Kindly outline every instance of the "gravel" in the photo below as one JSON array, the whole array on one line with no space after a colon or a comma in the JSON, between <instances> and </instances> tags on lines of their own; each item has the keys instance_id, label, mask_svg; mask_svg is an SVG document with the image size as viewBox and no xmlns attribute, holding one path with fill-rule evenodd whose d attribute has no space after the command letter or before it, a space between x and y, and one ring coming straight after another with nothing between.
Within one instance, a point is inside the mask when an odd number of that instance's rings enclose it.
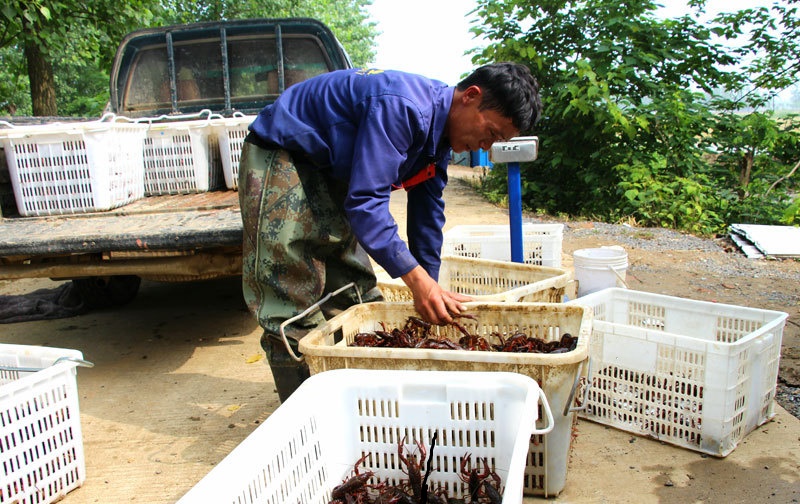
<instances>
[{"instance_id":1,"label":"gravel","mask_svg":"<svg viewBox=\"0 0 800 504\"><path fill-rule=\"evenodd\" d=\"M785 384L778 381L776 393L776 402L796 418L800 419L800 387L796 387Z\"/></svg>"},{"instance_id":2,"label":"gravel","mask_svg":"<svg viewBox=\"0 0 800 504\"><path fill-rule=\"evenodd\" d=\"M724 254L724 262L703 257L692 263L687 263L687 266L695 266L708 272L708 275L753 278L782 278L800 281L800 273L789 273L773 268L769 260L752 260L740 253L724 253L736 246L726 237L711 239L698 237L673 230L660 228L637 228L627 225L593 222L591 227L565 225L564 235L578 238L596 236L612 239L624 247L636 248L651 251L687 251L714 252ZM790 300L797 302L799 298L795 294ZM647 270L648 266L636 265L643 270Z\"/></svg>"},{"instance_id":3,"label":"gravel","mask_svg":"<svg viewBox=\"0 0 800 504\"><path fill-rule=\"evenodd\" d=\"M617 240L624 246L640 248L646 250L697 250L717 252L724 252L723 248L714 241L682 233L674 230L659 228L634 228L633 226L593 222L591 227L565 225L565 235L571 235L577 237L588 237L594 235L613 238Z\"/></svg>"}]
</instances>

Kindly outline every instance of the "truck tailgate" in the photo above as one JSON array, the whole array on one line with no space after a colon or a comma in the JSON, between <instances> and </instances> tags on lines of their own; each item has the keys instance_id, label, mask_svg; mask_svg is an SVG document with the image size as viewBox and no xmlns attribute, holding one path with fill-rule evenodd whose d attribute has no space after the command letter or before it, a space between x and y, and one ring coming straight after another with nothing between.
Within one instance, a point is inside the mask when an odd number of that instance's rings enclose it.
<instances>
[{"instance_id":1,"label":"truck tailgate","mask_svg":"<svg viewBox=\"0 0 800 504\"><path fill-rule=\"evenodd\" d=\"M0 246L0 257L48 255L65 255L119 251L189 250L223 246L240 246L242 241L242 227L237 191L214 191L202 193L148 197L111 211L64 216L4 218L0 220L1 235Z\"/></svg>"}]
</instances>

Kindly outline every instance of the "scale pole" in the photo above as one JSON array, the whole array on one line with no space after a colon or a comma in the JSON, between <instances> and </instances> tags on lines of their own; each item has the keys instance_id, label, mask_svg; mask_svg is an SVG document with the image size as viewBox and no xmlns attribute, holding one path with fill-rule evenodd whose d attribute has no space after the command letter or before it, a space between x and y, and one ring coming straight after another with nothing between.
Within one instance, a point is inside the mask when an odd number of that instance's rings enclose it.
<instances>
[{"instance_id":1,"label":"scale pole","mask_svg":"<svg viewBox=\"0 0 800 504\"><path fill-rule=\"evenodd\" d=\"M511 262L524 263L523 254L522 211L520 162L534 161L538 154L538 137L529 136L527 137L516 137L504 142L495 142L491 148L491 160L495 163L507 163L507 175L509 203L509 214Z\"/></svg>"},{"instance_id":2,"label":"scale pole","mask_svg":"<svg viewBox=\"0 0 800 504\"><path fill-rule=\"evenodd\" d=\"M510 162L508 165L508 184L509 206L510 239L511 253L511 262L523 263L522 211L520 166L518 162Z\"/></svg>"}]
</instances>

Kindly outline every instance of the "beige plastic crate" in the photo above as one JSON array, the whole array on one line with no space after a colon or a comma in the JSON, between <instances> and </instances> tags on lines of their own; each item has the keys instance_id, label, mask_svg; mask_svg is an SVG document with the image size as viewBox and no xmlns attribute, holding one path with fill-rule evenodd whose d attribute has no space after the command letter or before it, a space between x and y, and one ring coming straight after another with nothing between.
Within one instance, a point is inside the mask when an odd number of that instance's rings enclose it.
<instances>
[{"instance_id":1,"label":"beige plastic crate","mask_svg":"<svg viewBox=\"0 0 800 504\"><path fill-rule=\"evenodd\" d=\"M575 387L588 361L589 340L592 317L591 310L581 306L547 303L466 303L467 311L478 319L459 318L459 323L471 333L486 336L493 332L508 333L519 330L529 335L550 341L557 340L566 332L578 337L577 349L561 354L524 354L503 352L347 347L358 332L370 332L382 328L381 322L389 328L402 327L410 316L417 316L411 303L371 303L354 306L310 332L299 344L299 349L304 355L312 374L334 369L354 368L359 369L438 370L451 371L502 371L519 373L536 379L553 409L554 429L545 436L532 436L526 465L524 487L527 494L550 496L558 495L565 486L575 413L569 410L573 403ZM455 326L437 327L432 328L437 336L457 341L462 335Z\"/></svg>"},{"instance_id":2,"label":"beige plastic crate","mask_svg":"<svg viewBox=\"0 0 800 504\"><path fill-rule=\"evenodd\" d=\"M572 281L573 275L569 269L457 256L443 256L439 277L439 284L446 290L471 296L477 301L520 302L562 302L567 285ZM378 286L387 302L405 302L413 300L411 290L399 279L393 279L383 272L378 275Z\"/></svg>"}]
</instances>

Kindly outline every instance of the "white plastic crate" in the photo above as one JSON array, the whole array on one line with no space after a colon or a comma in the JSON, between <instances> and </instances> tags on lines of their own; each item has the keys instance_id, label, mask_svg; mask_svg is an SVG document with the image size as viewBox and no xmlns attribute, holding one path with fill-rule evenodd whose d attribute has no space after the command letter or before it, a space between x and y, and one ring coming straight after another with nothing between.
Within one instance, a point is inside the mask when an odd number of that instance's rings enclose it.
<instances>
[{"instance_id":1,"label":"white plastic crate","mask_svg":"<svg viewBox=\"0 0 800 504\"><path fill-rule=\"evenodd\" d=\"M507 261L511 261L510 229L509 225L459 225L445 232L443 238L442 254ZM562 263L562 246L563 224L546 224L524 223L522 227L523 255L523 263L552 267L560 267Z\"/></svg>"},{"instance_id":2,"label":"white plastic crate","mask_svg":"<svg viewBox=\"0 0 800 504\"><path fill-rule=\"evenodd\" d=\"M79 351L53 348L0 344L0 475L0 504L45 504L60 500L70 491L82 485L86 476L76 377L76 365L85 364Z\"/></svg>"},{"instance_id":3,"label":"white plastic crate","mask_svg":"<svg viewBox=\"0 0 800 504\"><path fill-rule=\"evenodd\" d=\"M588 306L594 310L593 333L590 346L590 356L593 368L586 408L580 415L584 418L679 446L721 457L727 456L748 433L774 416L774 401L783 329L787 313L700 301L617 288L609 288L566 303Z\"/></svg>"},{"instance_id":4,"label":"white plastic crate","mask_svg":"<svg viewBox=\"0 0 800 504\"><path fill-rule=\"evenodd\" d=\"M499 476L505 489L502 503L522 503L523 470L529 438L533 432L544 435L553 425L547 400L533 379L514 373L494 373L415 371L378 371L349 369L331 371L311 376L261 425L179 500L179 504L202 503L325 504L331 501L331 490L349 476L357 460L367 455L359 471L374 471L371 483L386 481L393 485L407 479L397 455L399 441L415 451L417 440L429 450L434 432L438 440L433 450L432 472L428 481L433 487L446 487L451 497L462 497L466 487L459 477L461 457L468 453L473 460L486 458ZM537 402L549 417L550 428L534 429L538 413Z\"/></svg>"},{"instance_id":5,"label":"white plastic crate","mask_svg":"<svg viewBox=\"0 0 800 504\"><path fill-rule=\"evenodd\" d=\"M248 133L248 127L255 120L256 116L253 115L249 116L238 116L230 118L212 120L212 122L217 132L224 177L227 188L237 190L238 186L239 163L244 140Z\"/></svg>"},{"instance_id":6,"label":"white plastic crate","mask_svg":"<svg viewBox=\"0 0 800 504\"><path fill-rule=\"evenodd\" d=\"M439 284L446 290L471 296L480 301L533 302L562 302L567 286L572 279L572 273L566 269L500 261L456 256L443 256L439 274ZM391 302L404 302L414 300L411 291L400 279L392 279L384 270L377 273L378 286L385 300Z\"/></svg>"},{"instance_id":7,"label":"white plastic crate","mask_svg":"<svg viewBox=\"0 0 800 504\"><path fill-rule=\"evenodd\" d=\"M493 332L509 335L517 330L548 341L559 340L565 332L578 337L577 347L573 351L557 354L547 354L407 348L368 348L347 346L359 332L369 332L385 328L403 327L410 316L417 316L412 303L370 303L353 306L310 332L298 344L312 375L334 369L499 371L520 373L536 380L555 410L553 430L545 436L536 434L530 441L523 485L526 494L545 496L558 495L566 485L568 462L576 413L572 410L576 384L587 364L592 321L591 311L581 306L568 306L562 303L493 303L466 303L468 313L474 315L478 320L462 318L457 321L472 334L487 336ZM436 337L457 341L463 334L454 326L433 327Z\"/></svg>"},{"instance_id":8,"label":"white plastic crate","mask_svg":"<svg viewBox=\"0 0 800 504\"><path fill-rule=\"evenodd\" d=\"M138 124L102 121L87 122L23 126L0 130L0 141L4 147L18 211L23 216L36 216L78 213L107 210L125 205L144 196L142 148L147 126Z\"/></svg>"},{"instance_id":9,"label":"white plastic crate","mask_svg":"<svg viewBox=\"0 0 800 504\"><path fill-rule=\"evenodd\" d=\"M223 181L221 158L216 129L212 127L209 120L192 120L150 124L144 142L143 156L144 160L144 195L183 194L209 191L218 188Z\"/></svg>"}]
</instances>

